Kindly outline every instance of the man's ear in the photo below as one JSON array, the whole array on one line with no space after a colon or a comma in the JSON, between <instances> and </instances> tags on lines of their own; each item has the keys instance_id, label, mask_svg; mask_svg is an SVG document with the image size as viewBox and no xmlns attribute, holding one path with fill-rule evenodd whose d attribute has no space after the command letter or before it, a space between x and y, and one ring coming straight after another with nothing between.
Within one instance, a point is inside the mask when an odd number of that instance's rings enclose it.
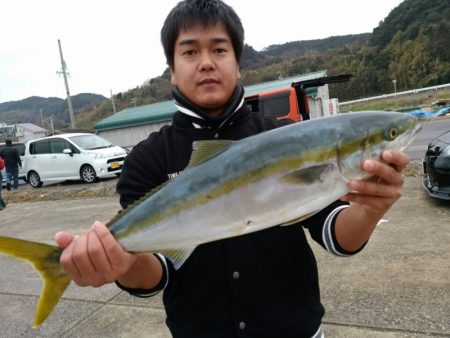
<instances>
[{"instance_id":1,"label":"man's ear","mask_svg":"<svg viewBox=\"0 0 450 338\"><path fill-rule=\"evenodd\" d=\"M175 86L177 85L176 76L174 70L173 71L172 67L169 68L170 71L171 85Z\"/></svg>"},{"instance_id":2,"label":"man's ear","mask_svg":"<svg viewBox=\"0 0 450 338\"><path fill-rule=\"evenodd\" d=\"M238 62L237 65L237 80L240 80L241 78L240 70L240 66Z\"/></svg>"}]
</instances>

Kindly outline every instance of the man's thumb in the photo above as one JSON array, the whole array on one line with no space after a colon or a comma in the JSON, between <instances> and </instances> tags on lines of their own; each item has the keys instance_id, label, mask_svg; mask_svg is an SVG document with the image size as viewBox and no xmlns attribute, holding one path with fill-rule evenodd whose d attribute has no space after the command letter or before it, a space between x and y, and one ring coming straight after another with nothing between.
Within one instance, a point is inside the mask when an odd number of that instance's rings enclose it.
<instances>
[{"instance_id":1,"label":"man's thumb","mask_svg":"<svg viewBox=\"0 0 450 338\"><path fill-rule=\"evenodd\" d=\"M73 240L73 236L70 234L66 232L57 232L55 235L55 240L57 244L61 249L65 249L72 241Z\"/></svg>"}]
</instances>

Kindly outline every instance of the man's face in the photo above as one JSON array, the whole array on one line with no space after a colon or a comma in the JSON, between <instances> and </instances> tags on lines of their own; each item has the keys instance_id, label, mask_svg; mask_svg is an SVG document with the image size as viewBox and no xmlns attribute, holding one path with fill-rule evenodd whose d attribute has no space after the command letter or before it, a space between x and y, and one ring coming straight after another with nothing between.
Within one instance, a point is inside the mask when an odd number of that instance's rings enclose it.
<instances>
[{"instance_id":1,"label":"man's face","mask_svg":"<svg viewBox=\"0 0 450 338\"><path fill-rule=\"evenodd\" d=\"M222 112L224 106L232 94L240 77L239 66L236 60L234 50L229 35L222 25L203 27L201 24L185 30L181 31L175 43L174 54L174 65L171 71L171 81L172 85L176 85L187 98L205 111L210 117L218 117Z\"/></svg>"}]
</instances>

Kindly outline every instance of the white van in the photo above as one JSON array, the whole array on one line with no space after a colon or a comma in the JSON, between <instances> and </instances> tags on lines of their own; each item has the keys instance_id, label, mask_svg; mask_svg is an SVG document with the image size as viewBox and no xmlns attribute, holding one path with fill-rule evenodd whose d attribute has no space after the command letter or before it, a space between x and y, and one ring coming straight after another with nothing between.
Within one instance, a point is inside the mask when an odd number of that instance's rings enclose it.
<instances>
[{"instance_id":1,"label":"white van","mask_svg":"<svg viewBox=\"0 0 450 338\"><path fill-rule=\"evenodd\" d=\"M97 135L86 133L70 133L52 136L30 141L26 144L25 155L25 164L26 176L28 181L32 187L37 188L41 187L44 181L52 181L75 180L82 179L84 182L91 183L101 178L115 174L119 176L127 153L125 149L114 145Z\"/></svg>"}]
</instances>

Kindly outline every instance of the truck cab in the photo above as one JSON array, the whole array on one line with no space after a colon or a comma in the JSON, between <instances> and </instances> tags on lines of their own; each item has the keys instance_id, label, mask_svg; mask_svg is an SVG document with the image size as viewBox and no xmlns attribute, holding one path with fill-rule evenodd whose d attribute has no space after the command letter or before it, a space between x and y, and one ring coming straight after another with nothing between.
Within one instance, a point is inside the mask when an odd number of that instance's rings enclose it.
<instances>
[{"instance_id":1,"label":"truck cab","mask_svg":"<svg viewBox=\"0 0 450 338\"><path fill-rule=\"evenodd\" d=\"M245 102L252 112L258 112L266 116L271 116L277 119L290 119L296 122L304 121L310 119L310 110L308 102L307 91L308 88L316 87L331 83L345 82L350 80L351 74L344 74L340 75L322 77L314 79L296 82L292 82L290 87L272 90L251 95L245 97Z\"/></svg>"}]
</instances>

